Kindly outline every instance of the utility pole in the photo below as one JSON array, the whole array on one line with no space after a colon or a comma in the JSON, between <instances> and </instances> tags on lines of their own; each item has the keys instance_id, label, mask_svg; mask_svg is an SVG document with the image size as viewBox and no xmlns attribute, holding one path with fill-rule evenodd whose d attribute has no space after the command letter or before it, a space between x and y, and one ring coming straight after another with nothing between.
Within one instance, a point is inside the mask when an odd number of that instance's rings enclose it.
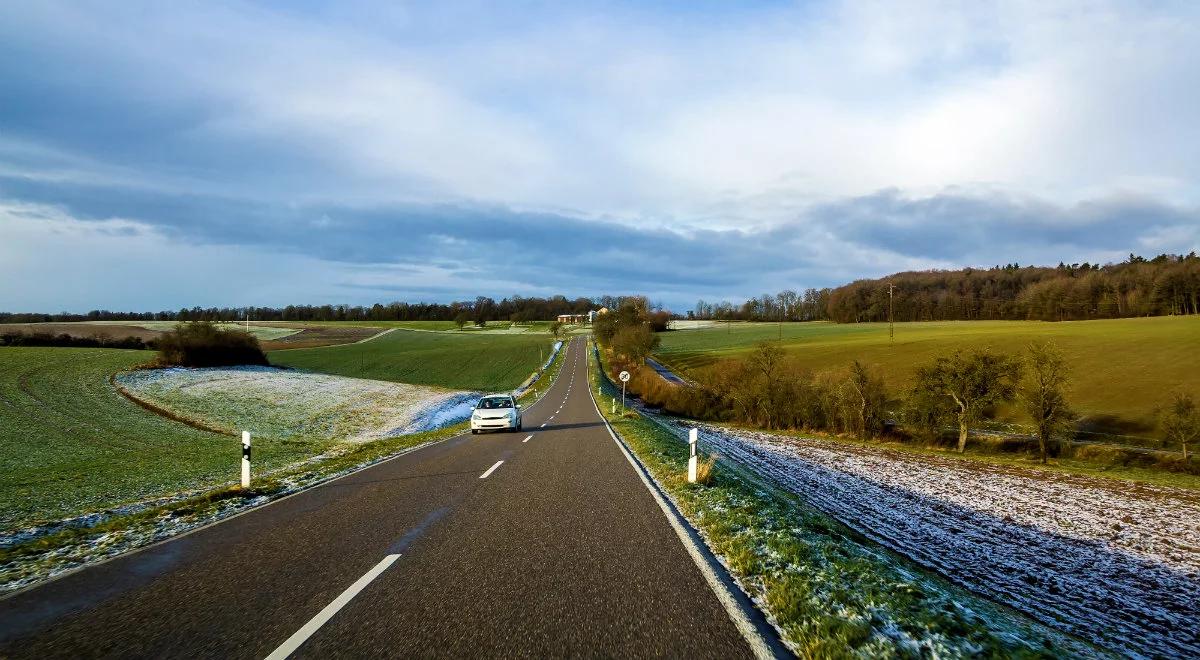
<instances>
[{"instance_id":1,"label":"utility pole","mask_svg":"<svg viewBox=\"0 0 1200 660\"><path fill-rule=\"evenodd\" d=\"M894 309L893 300L894 284L889 282L889 339L890 345L894 346Z\"/></svg>"}]
</instances>

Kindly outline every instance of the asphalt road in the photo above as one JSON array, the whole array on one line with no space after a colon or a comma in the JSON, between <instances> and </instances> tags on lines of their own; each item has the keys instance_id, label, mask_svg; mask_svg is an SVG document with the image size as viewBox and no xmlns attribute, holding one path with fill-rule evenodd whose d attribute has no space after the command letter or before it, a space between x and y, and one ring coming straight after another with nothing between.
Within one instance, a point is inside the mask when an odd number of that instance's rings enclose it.
<instances>
[{"instance_id":1,"label":"asphalt road","mask_svg":"<svg viewBox=\"0 0 1200 660\"><path fill-rule=\"evenodd\" d=\"M648 490L606 430L589 395L583 340L569 343L562 373L542 400L524 411L525 432L459 437L418 450L180 538L104 563L0 600L0 657L205 657L238 658L294 657L487 656L746 657L752 652Z\"/></svg>"}]
</instances>

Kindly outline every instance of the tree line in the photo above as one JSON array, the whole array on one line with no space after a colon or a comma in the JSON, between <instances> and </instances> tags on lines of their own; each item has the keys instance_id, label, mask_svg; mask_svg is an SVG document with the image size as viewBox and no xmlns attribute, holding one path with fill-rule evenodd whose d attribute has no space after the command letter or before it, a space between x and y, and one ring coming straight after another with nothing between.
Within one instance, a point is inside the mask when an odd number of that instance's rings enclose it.
<instances>
[{"instance_id":1,"label":"tree line","mask_svg":"<svg viewBox=\"0 0 1200 660\"><path fill-rule=\"evenodd\" d=\"M1127 260L1114 264L1061 264L1052 268L1012 264L985 269L904 272L877 279L863 279L832 290L828 296L827 317L837 323L887 321L891 312L896 321L985 320L1035 320L1056 321L1147 316L1200 314L1200 258L1193 252L1187 255L1163 254L1150 259L1131 254Z\"/></svg>"},{"instance_id":2,"label":"tree line","mask_svg":"<svg viewBox=\"0 0 1200 660\"><path fill-rule=\"evenodd\" d=\"M603 306L615 307L626 297L612 296L567 298L560 295L545 298L513 296L498 301L482 295L472 300L447 303L419 303L396 302L366 306L336 305L290 305L283 307L193 307L172 311L148 312L117 312L106 310L94 310L84 314L10 313L0 312L0 323L19 323L94 321L200 321L221 322L238 321L248 318L263 321L452 321L463 316L472 323L495 321L524 322L553 319L561 314L583 314Z\"/></svg>"},{"instance_id":3,"label":"tree line","mask_svg":"<svg viewBox=\"0 0 1200 660\"><path fill-rule=\"evenodd\" d=\"M833 289L827 288L822 289L808 288L801 293L788 289L775 294L765 293L755 298L749 298L739 306L727 301L709 302L702 299L697 302L694 308L686 312L686 318L697 320L787 321L811 321L828 319L828 308Z\"/></svg>"}]
</instances>

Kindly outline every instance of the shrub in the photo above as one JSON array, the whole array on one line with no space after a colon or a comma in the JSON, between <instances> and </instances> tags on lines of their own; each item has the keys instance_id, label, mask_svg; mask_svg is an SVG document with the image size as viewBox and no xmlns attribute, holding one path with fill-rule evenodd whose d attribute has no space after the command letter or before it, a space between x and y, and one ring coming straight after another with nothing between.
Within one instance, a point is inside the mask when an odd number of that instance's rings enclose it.
<instances>
[{"instance_id":1,"label":"shrub","mask_svg":"<svg viewBox=\"0 0 1200 660\"><path fill-rule=\"evenodd\" d=\"M700 485L712 485L715 477L715 467L717 459L717 455L712 455L708 458L703 460L698 460L697 467L696 483Z\"/></svg>"},{"instance_id":2,"label":"shrub","mask_svg":"<svg viewBox=\"0 0 1200 660\"><path fill-rule=\"evenodd\" d=\"M223 330L208 322L181 323L158 339L159 356L158 363L162 366L178 366L199 367L245 365L267 365L268 361L257 340L252 334L239 330Z\"/></svg>"}]
</instances>

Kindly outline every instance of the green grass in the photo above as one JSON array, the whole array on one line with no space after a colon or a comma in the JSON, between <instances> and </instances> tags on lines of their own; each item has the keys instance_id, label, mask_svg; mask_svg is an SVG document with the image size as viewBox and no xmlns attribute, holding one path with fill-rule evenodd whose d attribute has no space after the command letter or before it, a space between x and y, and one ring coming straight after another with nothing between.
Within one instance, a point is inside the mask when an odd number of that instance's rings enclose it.
<instances>
[{"instance_id":1,"label":"green grass","mask_svg":"<svg viewBox=\"0 0 1200 660\"><path fill-rule=\"evenodd\" d=\"M305 321L301 322L285 321L286 322L271 322L281 326L320 327L340 326L361 327L392 328L401 328L417 330L438 331L453 330L457 327L453 321Z\"/></svg>"},{"instance_id":2,"label":"green grass","mask_svg":"<svg viewBox=\"0 0 1200 660\"><path fill-rule=\"evenodd\" d=\"M10 530L20 526L65 518L138 500L222 484L239 478L240 442L237 438L201 431L144 410L120 395L108 380L113 373L151 360L153 352L101 349L3 347L0 356L0 529ZM329 443L298 440L255 442L255 466L268 470L321 452Z\"/></svg>"},{"instance_id":3,"label":"green grass","mask_svg":"<svg viewBox=\"0 0 1200 660\"><path fill-rule=\"evenodd\" d=\"M975 656L980 657L1058 657L1078 655L1083 647L1012 611L979 598L877 546L797 498L756 480L719 461L713 485L702 486L686 483L687 445L663 428L638 414L610 415L608 405L600 405L602 413L659 484L670 494L689 521L702 531L708 544L752 595L758 597L783 630L787 640L800 657L830 658L857 657ZM603 385L605 403L620 391L601 375L589 352L591 386ZM883 632L898 631L928 645L924 653L917 653Z\"/></svg>"},{"instance_id":4,"label":"green grass","mask_svg":"<svg viewBox=\"0 0 1200 660\"><path fill-rule=\"evenodd\" d=\"M360 327L395 328L439 332L449 332L467 334L478 333L529 334L548 334L551 321L536 321L524 323L514 323L507 321L490 321L482 329L469 322L460 330L454 321L333 321L315 322L270 322L274 325L284 326L313 327L345 326Z\"/></svg>"},{"instance_id":5,"label":"green grass","mask_svg":"<svg viewBox=\"0 0 1200 660\"><path fill-rule=\"evenodd\" d=\"M910 323L896 324L895 345L889 343L887 324L782 323L783 347L811 369L842 368L857 359L877 367L893 390L908 387L915 367L959 348L989 347L1000 352L1020 353L1031 340L1053 340L1065 351L1075 379L1071 399L1081 413L1091 416L1116 416L1116 425L1144 432L1154 424L1155 408L1165 403L1172 389L1184 387L1200 395L1200 317L1161 317L1053 323L1047 322L984 321ZM735 323L715 327L664 333L658 355L667 364L684 371L701 370L722 358L744 356L758 341L778 339L781 326L769 323Z\"/></svg>"},{"instance_id":6,"label":"green grass","mask_svg":"<svg viewBox=\"0 0 1200 660\"><path fill-rule=\"evenodd\" d=\"M521 334L481 334L425 332L398 329L393 332L364 343L308 349L273 351L267 355L273 364L331 374L468 390L509 390L519 385L548 358L552 343L546 336Z\"/></svg>"}]
</instances>

